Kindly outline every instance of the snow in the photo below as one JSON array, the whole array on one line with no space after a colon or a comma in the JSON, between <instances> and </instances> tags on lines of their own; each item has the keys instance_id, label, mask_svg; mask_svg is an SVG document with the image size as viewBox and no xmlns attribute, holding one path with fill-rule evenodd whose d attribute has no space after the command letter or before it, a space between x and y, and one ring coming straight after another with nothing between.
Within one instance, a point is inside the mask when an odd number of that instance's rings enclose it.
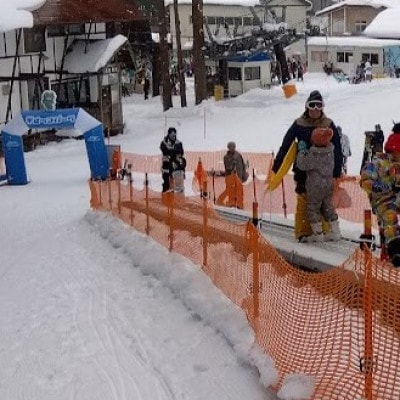
<instances>
[{"instance_id":1,"label":"snow","mask_svg":"<svg viewBox=\"0 0 400 400\"><path fill-rule=\"evenodd\" d=\"M221 294L194 264L162 247L108 215L89 210L89 167L83 141L71 139L47 145L25 155L27 168L31 181L27 186L0 186L0 313L2 317L0 335L0 398L10 400L34 399L47 400L98 399L217 400L262 400L275 398L265 389L278 378L273 361L254 344L254 334L247 323L244 313ZM349 174L357 174L361 163L364 131L374 129L375 124L381 124L385 135L389 134L394 120L399 120L400 79L381 79L357 85L340 83L322 74L305 74L304 81L296 83L298 94L290 99L285 98L280 87L269 90L255 89L238 98L217 102L212 99L194 107L193 80L188 80L188 108L180 109L178 97L174 97L175 108L163 113L159 96L144 102L142 94L124 98L125 133L111 138L111 144L121 144L124 151L146 154L159 154L159 144L168 126L175 126L186 150L223 150L229 140L235 140L239 151L277 151L287 128L302 113L308 94L318 88L324 97L326 112L350 137L353 155L349 160ZM301 370L287 375L278 395L285 400L306 399L313 390L314 377L303 375ZM160 176L151 176L152 189L160 189ZM135 185L142 186L143 176L134 174ZM353 225L354 233L360 234L362 227Z\"/></svg>"},{"instance_id":2,"label":"snow","mask_svg":"<svg viewBox=\"0 0 400 400\"><path fill-rule=\"evenodd\" d=\"M317 16L346 6L363 6L376 8L387 7L387 8L400 7L400 0L342 0L344 1L339 1L329 6L324 8L316 13Z\"/></svg>"},{"instance_id":3,"label":"snow","mask_svg":"<svg viewBox=\"0 0 400 400\"><path fill-rule=\"evenodd\" d=\"M357 36L351 37L344 36L328 37L317 36L308 38L308 45L327 46L343 46L366 47L364 48L370 47L375 48L385 46L400 46L400 40L380 39L372 38ZM400 29L399 32L400 35Z\"/></svg>"},{"instance_id":4,"label":"snow","mask_svg":"<svg viewBox=\"0 0 400 400\"><path fill-rule=\"evenodd\" d=\"M32 11L40 7L44 4L46 0L2 0L1 4L2 8L2 12L0 14L0 32L3 32L15 29L22 28L31 28L33 25L33 17L30 11Z\"/></svg>"},{"instance_id":5,"label":"snow","mask_svg":"<svg viewBox=\"0 0 400 400\"><path fill-rule=\"evenodd\" d=\"M400 38L400 30L398 21L400 17L400 6L396 8L390 8L379 13L372 21L367 27L364 31L363 34L370 37L385 38Z\"/></svg>"},{"instance_id":6,"label":"snow","mask_svg":"<svg viewBox=\"0 0 400 400\"><path fill-rule=\"evenodd\" d=\"M79 74L89 72L98 72L100 69L105 67L116 52L128 39L120 33L112 38L92 41L78 40L74 42L72 49L66 56L64 62L64 70L73 73Z\"/></svg>"}]
</instances>

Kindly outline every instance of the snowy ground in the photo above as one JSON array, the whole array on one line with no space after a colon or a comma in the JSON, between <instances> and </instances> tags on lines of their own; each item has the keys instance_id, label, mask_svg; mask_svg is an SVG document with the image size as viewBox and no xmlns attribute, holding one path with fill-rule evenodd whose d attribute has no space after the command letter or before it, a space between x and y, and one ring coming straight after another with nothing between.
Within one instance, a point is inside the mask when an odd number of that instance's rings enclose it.
<instances>
[{"instance_id":1,"label":"snowy ground","mask_svg":"<svg viewBox=\"0 0 400 400\"><path fill-rule=\"evenodd\" d=\"M149 239L131 232L117 221L89 211L88 163L82 141L69 140L25 154L30 184L18 187L0 186L0 361L0 399L11 400L35 399L39 400L142 400L201 400L269 399L261 380L268 384L275 378L273 365L252 346L252 334L242 313L209 285L197 267L160 247ZM145 102L139 94L125 99L124 107L127 126L125 134L112 138L111 142L122 144L123 150L147 154L158 154L158 147L166 127L175 125L186 150L211 150L224 148L228 140L236 140L239 151L277 151L283 135L293 120L302 112L307 95L312 89L320 89L327 105L326 112L351 138L353 154L349 166L350 173L358 173L365 132L379 122L387 135L394 120L399 120L400 80L390 79L359 85L338 84L331 77L305 74L305 82L297 84L299 95L286 100L280 89L256 90L238 98L216 103L212 99L197 107L193 107L193 96L189 95L189 107L181 110L177 98L175 108L164 114L158 97ZM295 398L293 390L288 398Z\"/></svg>"}]
</instances>

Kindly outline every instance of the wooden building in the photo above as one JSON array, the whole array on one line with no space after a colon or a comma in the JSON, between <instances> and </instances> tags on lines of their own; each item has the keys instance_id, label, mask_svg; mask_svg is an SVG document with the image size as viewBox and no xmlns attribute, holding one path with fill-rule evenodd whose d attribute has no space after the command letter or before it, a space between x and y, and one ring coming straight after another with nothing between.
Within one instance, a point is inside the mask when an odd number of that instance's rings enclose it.
<instances>
[{"instance_id":1,"label":"wooden building","mask_svg":"<svg viewBox=\"0 0 400 400\"><path fill-rule=\"evenodd\" d=\"M121 66L134 65L135 47L152 40L148 21L133 3L127 0L47 0L43 6L33 12L34 26L29 29L19 29L2 33L0 37L0 126L24 109L41 109L40 98L44 90L51 89L57 93L57 108L82 107L102 122L105 128L112 134L122 132L123 122L121 99Z\"/></svg>"}]
</instances>

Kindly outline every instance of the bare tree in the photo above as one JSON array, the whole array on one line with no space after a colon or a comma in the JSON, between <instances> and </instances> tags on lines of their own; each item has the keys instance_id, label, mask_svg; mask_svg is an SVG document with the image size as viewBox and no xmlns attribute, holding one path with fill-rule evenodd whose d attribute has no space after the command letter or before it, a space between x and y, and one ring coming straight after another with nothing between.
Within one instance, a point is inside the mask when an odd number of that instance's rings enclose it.
<instances>
[{"instance_id":1,"label":"bare tree","mask_svg":"<svg viewBox=\"0 0 400 400\"><path fill-rule=\"evenodd\" d=\"M163 110L166 111L173 106L171 92L171 85L169 73L169 52L167 38L167 29L166 14L165 9L164 0L158 0L158 16L159 26L160 48L160 70L162 86L163 90L162 95Z\"/></svg>"},{"instance_id":2,"label":"bare tree","mask_svg":"<svg viewBox=\"0 0 400 400\"><path fill-rule=\"evenodd\" d=\"M181 107L187 107L186 93L185 72L183 66L183 61L181 43L181 39L180 22L178 8L178 0L174 0L174 11L175 25L176 43L178 67L178 74L180 93L181 103Z\"/></svg>"},{"instance_id":3,"label":"bare tree","mask_svg":"<svg viewBox=\"0 0 400 400\"><path fill-rule=\"evenodd\" d=\"M203 100L207 99L206 74L206 70L204 56L204 40L203 17L203 0L192 0L193 37L193 51L195 92L195 105L200 104Z\"/></svg>"}]
</instances>

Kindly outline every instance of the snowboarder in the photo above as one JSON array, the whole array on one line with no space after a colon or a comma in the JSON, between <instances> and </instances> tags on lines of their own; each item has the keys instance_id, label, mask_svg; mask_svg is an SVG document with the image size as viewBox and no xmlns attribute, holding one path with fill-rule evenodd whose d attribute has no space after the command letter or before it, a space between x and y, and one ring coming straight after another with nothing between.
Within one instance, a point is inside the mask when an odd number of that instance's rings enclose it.
<instances>
[{"instance_id":1,"label":"snowboarder","mask_svg":"<svg viewBox=\"0 0 400 400\"><path fill-rule=\"evenodd\" d=\"M177 131L175 127L170 127L167 132L167 134L162 141L160 145L160 149L162 153L162 175L163 181L162 188L162 192L166 192L172 190L183 192L183 182L186 165L186 160L184 156L184 151L182 143L177 138Z\"/></svg>"},{"instance_id":2,"label":"snowboarder","mask_svg":"<svg viewBox=\"0 0 400 400\"><path fill-rule=\"evenodd\" d=\"M287 132L283 139L282 144L277 154L272 167L273 174L277 174L284 162L286 156L294 141L304 141L308 149L311 145L311 135L313 130L318 127L331 128L333 131L332 143L334 147L334 163L333 178L340 178L342 170L342 153L339 134L333 121L324 114L324 104L322 96L318 90L315 90L310 93L305 105L305 110L301 116L297 118ZM301 241L303 236L310 236L312 232L306 213L306 204L307 204L305 184L307 173L300 170L295 162L293 166L294 180L296 185L297 201L295 215L295 224L294 233L297 240Z\"/></svg>"},{"instance_id":3,"label":"snowboarder","mask_svg":"<svg viewBox=\"0 0 400 400\"><path fill-rule=\"evenodd\" d=\"M384 153L377 153L371 162L367 162L362 170L360 184L363 189L367 192L373 213L377 215L378 222L380 227L383 231L384 245L386 246L388 255L393 265L400 268L400 229L398 219L398 213L400 213L400 124L395 124L393 131L389 136L384 147Z\"/></svg>"},{"instance_id":4,"label":"snowboarder","mask_svg":"<svg viewBox=\"0 0 400 400\"><path fill-rule=\"evenodd\" d=\"M337 129L340 137L343 159L343 163L342 170L343 174L347 175L347 159L352 155L351 150L349 137L345 134L343 132L341 127L337 125Z\"/></svg>"},{"instance_id":5,"label":"snowboarder","mask_svg":"<svg viewBox=\"0 0 400 400\"><path fill-rule=\"evenodd\" d=\"M307 173L305 184L307 198L306 213L312 229L312 235L303 237L304 241L313 242L334 241L338 241L341 237L339 228L338 215L333 205L333 200L334 180L333 176L334 164L334 147L331 141L334 131L330 128L315 128L311 135L311 141L312 145L307 151L307 144L303 141L298 142L298 153L296 162L299 169ZM329 224L329 229L324 235L322 227L323 219Z\"/></svg>"}]
</instances>

